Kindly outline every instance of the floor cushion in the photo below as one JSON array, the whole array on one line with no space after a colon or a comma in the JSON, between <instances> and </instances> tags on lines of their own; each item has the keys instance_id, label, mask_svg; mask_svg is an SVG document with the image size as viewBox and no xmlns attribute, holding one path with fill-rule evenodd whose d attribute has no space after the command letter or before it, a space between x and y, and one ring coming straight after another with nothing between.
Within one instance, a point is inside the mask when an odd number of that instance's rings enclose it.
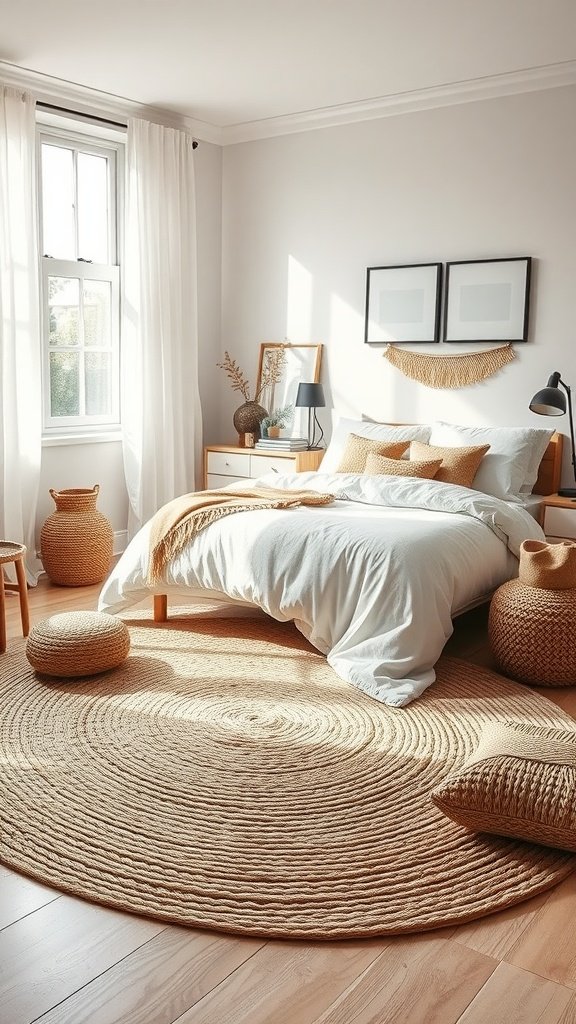
<instances>
[{"instance_id":1,"label":"floor cushion","mask_svg":"<svg viewBox=\"0 0 576 1024\"><path fill-rule=\"evenodd\" d=\"M30 632L26 646L26 655L31 665L39 673L66 678L81 677L103 672L119 666L128 655L130 646L130 635L127 627L121 620L110 614L90 611L76 611L53 615L35 625Z\"/></svg>"},{"instance_id":2,"label":"floor cushion","mask_svg":"<svg viewBox=\"0 0 576 1024\"><path fill-rule=\"evenodd\" d=\"M431 792L432 800L448 817L472 830L519 838L549 846L576 851L576 722L573 733L518 723L497 723L486 731L476 750L462 767L450 775Z\"/></svg>"}]
</instances>

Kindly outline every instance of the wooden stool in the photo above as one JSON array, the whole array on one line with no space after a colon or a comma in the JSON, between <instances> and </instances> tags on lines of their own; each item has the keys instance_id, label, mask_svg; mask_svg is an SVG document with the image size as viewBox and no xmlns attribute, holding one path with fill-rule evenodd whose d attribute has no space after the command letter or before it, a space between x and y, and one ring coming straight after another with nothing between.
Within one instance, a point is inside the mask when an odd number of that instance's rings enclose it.
<instances>
[{"instance_id":1,"label":"wooden stool","mask_svg":"<svg viewBox=\"0 0 576 1024\"><path fill-rule=\"evenodd\" d=\"M0 653L5 653L6 647L5 589L19 591L20 609L23 636L28 636L29 630L29 612L27 588L23 561L26 550L25 545L0 540ZM3 564L14 562L18 582L16 584L6 583L4 579Z\"/></svg>"}]
</instances>

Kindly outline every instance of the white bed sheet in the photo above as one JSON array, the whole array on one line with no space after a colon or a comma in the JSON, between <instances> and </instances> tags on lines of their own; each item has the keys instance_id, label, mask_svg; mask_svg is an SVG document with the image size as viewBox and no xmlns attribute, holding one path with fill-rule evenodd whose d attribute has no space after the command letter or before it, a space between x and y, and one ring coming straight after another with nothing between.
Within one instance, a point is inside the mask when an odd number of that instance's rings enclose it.
<instances>
[{"instance_id":1,"label":"white bed sheet","mask_svg":"<svg viewBox=\"0 0 576 1024\"><path fill-rule=\"evenodd\" d=\"M517 572L517 557L521 540L545 536L537 523L524 508L461 487L410 478L340 474L305 473L267 476L257 482L288 489L307 488L334 493L338 500L326 507L250 511L227 516L210 525L167 568L165 578L152 592L167 593L170 601L185 593L190 598L216 597L257 606L279 621L292 620L340 676L378 700L394 706L405 706L435 680L434 667L452 630L452 616L475 603ZM148 529L146 525L130 544L102 589L98 608L117 614L152 593L145 582L148 563Z\"/></svg>"}]
</instances>

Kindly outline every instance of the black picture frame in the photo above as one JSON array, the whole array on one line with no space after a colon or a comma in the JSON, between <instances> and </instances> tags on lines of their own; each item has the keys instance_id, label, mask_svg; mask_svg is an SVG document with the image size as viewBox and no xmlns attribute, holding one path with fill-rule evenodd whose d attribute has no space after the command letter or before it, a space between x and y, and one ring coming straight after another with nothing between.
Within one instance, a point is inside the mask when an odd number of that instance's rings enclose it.
<instances>
[{"instance_id":1,"label":"black picture frame","mask_svg":"<svg viewBox=\"0 0 576 1024\"><path fill-rule=\"evenodd\" d=\"M531 272L532 268L532 256L446 262L443 328L443 341L447 343L476 343L480 342L523 343L528 341Z\"/></svg>"},{"instance_id":2,"label":"black picture frame","mask_svg":"<svg viewBox=\"0 0 576 1024\"><path fill-rule=\"evenodd\" d=\"M390 265L367 268L364 342L369 345L438 343L440 339L440 309L442 289L442 262Z\"/></svg>"}]
</instances>

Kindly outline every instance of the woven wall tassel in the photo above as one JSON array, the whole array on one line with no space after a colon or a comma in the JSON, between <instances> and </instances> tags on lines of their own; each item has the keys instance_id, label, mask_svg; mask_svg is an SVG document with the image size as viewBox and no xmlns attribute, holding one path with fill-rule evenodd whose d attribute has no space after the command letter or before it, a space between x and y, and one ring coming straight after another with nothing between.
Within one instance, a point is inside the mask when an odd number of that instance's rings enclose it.
<instances>
[{"instance_id":1,"label":"woven wall tassel","mask_svg":"<svg viewBox=\"0 0 576 1024\"><path fill-rule=\"evenodd\" d=\"M448 356L435 355L419 353L388 345L383 354L388 361L408 377L424 384L429 387L443 389L464 387L478 382L492 375L515 358L515 354L510 343L495 349Z\"/></svg>"}]
</instances>

